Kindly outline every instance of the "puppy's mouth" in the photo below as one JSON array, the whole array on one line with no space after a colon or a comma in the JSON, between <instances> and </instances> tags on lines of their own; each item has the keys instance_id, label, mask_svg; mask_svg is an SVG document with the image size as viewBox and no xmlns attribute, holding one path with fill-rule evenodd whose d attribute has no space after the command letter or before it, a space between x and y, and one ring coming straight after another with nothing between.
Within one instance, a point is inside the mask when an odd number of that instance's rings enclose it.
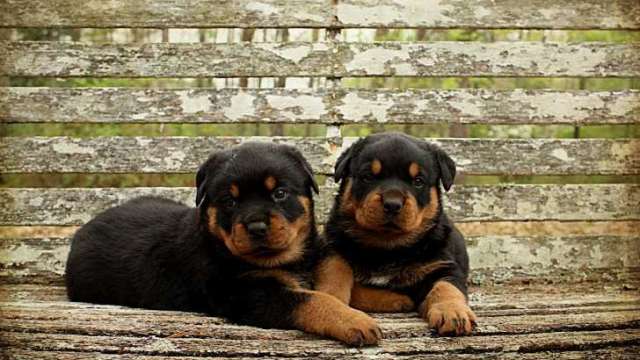
<instances>
[{"instance_id":1,"label":"puppy's mouth","mask_svg":"<svg viewBox=\"0 0 640 360\"><path fill-rule=\"evenodd\" d=\"M254 257L265 258L276 257L282 254L288 250L288 247L280 248L262 247L258 247L243 255L246 255Z\"/></svg>"}]
</instances>

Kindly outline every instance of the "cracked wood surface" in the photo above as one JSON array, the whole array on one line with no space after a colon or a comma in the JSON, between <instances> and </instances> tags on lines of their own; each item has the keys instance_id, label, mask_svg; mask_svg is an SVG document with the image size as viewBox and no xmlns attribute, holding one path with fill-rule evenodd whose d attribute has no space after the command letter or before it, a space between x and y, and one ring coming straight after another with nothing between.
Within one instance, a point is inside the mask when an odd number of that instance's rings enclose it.
<instances>
[{"instance_id":1,"label":"cracked wood surface","mask_svg":"<svg viewBox=\"0 0 640 360\"><path fill-rule=\"evenodd\" d=\"M533 77L547 76L558 77L631 77L640 75L640 44L634 43L625 44L590 42L576 44L531 42L496 42L492 43L439 41L419 43L391 42L367 43L278 43L199 44L156 43L120 45L53 42L0 42L0 75L21 76L77 77L82 76L105 77L172 77L317 76L356 77L363 76L510 76Z\"/></svg>"},{"instance_id":2,"label":"cracked wood surface","mask_svg":"<svg viewBox=\"0 0 640 360\"><path fill-rule=\"evenodd\" d=\"M99 137L85 138L63 137L0 137L0 171L7 173L75 173L79 172L100 173L192 173L213 152L228 148L250 141L271 142L296 146L305 156L317 174L332 175L336 158L358 138L288 137L179 137ZM424 139L440 146L455 160L459 173L479 175L505 174L512 175L623 175L640 174L640 139L456 139Z\"/></svg>"},{"instance_id":3,"label":"cracked wood surface","mask_svg":"<svg viewBox=\"0 0 640 360\"><path fill-rule=\"evenodd\" d=\"M470 279L475 284L538 282L564 283L578 281L591 281L609 278L621 281L628 279L640 279L640 236L602 236L467 236L466 241L470 259L471 272ZM59 284L63 282L63 276L71 239L67 237L47 238L8 238L0 239L0 282L13 283Z\"/></svg>"},{"instance_id":4,"label":"cracked wood surface","mask_svg":"<svg viewBox=\"0 0 640 360\"><path fill-rule=\"evenodd\" d=\"M636 90L590 92L586 91L526 90L497 90L467 89L451 90L315 89L143 89L121 88L58 88L13 87L0 89L0 120L7 123L38 122L143 123L161 122L170 123L240 123L257 122L347 124L374 123L474 123L497 124L613 124L634 123L640 115L640 92Z\"/></svg>"},{"instance_id":5,"label":"cracked wood surface","mask_svg":"<svg viewBox=\"0 0 640 360\"><path fill-rule=\"evenodd\" d=\"M564 221L631 220L640 219L640 184L565 184L563 185L504 185L482 186L460 185L444 196L444 205L448 215L455 221L465 222L472 221L507 221L560 220ZM195 197L195 188L140 187L138 188L8 188L0 189L0 203L5 204L0 210L0 225L75 225L85 223L98 213L138 196L149 195L161 196L187 204L193 205ZM321 187L321 195L316 197L316 217L319 223L324 223L333 202L334 185Z\"/></svg>"},{"instance_id":6,"label":"cracked wood surface","mask_svg":"<svg viewBox=\"0 0 640 360\"><path fill-rule=\"evenodd\" d=\"M9 358L25 356L70 359L86 356L109 359L115 354L125 358L141 355L149 358L159 356L180 356L192 358L205 356L246 357L264 356L301 358L307 356L322 358L351 355L361 358L386 358L426 356L473 359L499 355L508 358L573 358L582 356L623 357L631 358L637 349L640 332L640 300L637 293L599 284L569 286L538 285L481 287L471 287L470 302L480 319L475 336L459 338L435 337L416 313L392 314L374 314L386 336L380 346L358 349L349 348L337 342L292 330L263 329L233 324L222 319L194 313L137 309L115 306L65 302L64 287L24 285L0 285L0 332L0 342Z\"/></svg>"},{"instance_id":7,"label":"cracked wood surface","mask_svg":"<svg viewBox=\"0 0 640 360\"><path fill-rule=\"evenodd\" d=\"M635 0L566 0L561 2L549 0L535 0L524 2L517 0L498 1L486 0L467 1L453 0L406 0L402 1L380 0L342 0L338 2L327 0L306 0L302 1L266 0L257 1L245 0L227 1L223 4L214 0L146 0L133 2L124 0L101 1L97 0L86 1L84 7L71 0L6 0L0 3L0 26L13 27L149 27L153 28L226 27L250 28L255 27L364 27L492 28L581 29L640 29L640 8Z\"/></svg>"}]
</instances>

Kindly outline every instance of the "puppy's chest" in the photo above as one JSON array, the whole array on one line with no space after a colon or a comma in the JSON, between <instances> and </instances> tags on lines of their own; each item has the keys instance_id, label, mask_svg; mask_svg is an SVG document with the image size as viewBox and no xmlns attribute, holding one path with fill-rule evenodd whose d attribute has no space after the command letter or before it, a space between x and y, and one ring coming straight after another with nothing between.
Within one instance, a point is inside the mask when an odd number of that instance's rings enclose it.
<instances>
[{"instance_id":1,"label":"puppy's chest","mask_svg":"<svg viewBox=\"0 0 640 360\"><path fill-rule=\"evenodd\" d=\"M389 264L373 268L371 267L354 265L354 276L356 281L364 285L392 288L406 288L417 284L433 273L449 266L452 263L448 261L434 261L430 262L398 263Z\"/></svg>"}]
</instances>

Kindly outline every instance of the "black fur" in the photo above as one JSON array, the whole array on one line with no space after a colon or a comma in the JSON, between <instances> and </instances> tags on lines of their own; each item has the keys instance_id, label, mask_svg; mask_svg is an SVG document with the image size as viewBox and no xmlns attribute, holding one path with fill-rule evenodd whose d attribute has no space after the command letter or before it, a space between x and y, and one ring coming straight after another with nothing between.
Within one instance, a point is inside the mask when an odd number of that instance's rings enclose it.
<instances>
[{"instance_id":1,"label":"black fur","mask_svg":"<svg viewBox=\"0 0 640 360\"><path fill-rule=\"evenodd\" d=\"M400 133L386 133L373 135L359 140L340 156L336 165L335 179L342 182L326 227L326 236L331 246L349 262L353 268L356 281L368 286L387 288L408 295L417 305L423 300L437 280L447 280L467 295L466 283L469 269L468 257L463 237L446 215L442 208L440 184L448 191L452 186L456 171L454 162L446 153L436 146ZM429 189L436 186L439 205L437 212L432 222L433 226L418 236L416 241L406 245L386 248L373 246L354 234L350 229L358 226L353 217L344 213L341 209L341 200L345 191L347 181L351 182L351 194L359 202L369 193L375 189L394 188L414 197L422 210L432 201ZM403 270L419 264L427 264L436 261L450 261L449 265L431 273L416 283L408 286L394 282L395 276ZM425 185L419 189L412 185L413 180L407 170L412 161L419 164L423 170L419 175L424 181ZM383 165L381 174L373 176L370 164L375 159L380 160ZM386 282L376 281L381 278L390 279Z\"/></svg>"},{"instance_id":2,"label":"black fur","mask_svg":"<svg viewBox=\"0 0 640 360\"><path fill-rule=\"evenodd\" d=\"M310 224L308 236L304 240L303 256L274 267L296 278L304 288L312 287L312 269L321 254L314 222L312 192L317 190L310 166L297 150L289 146L253 143L248 143L234 149L214 153L199 169L196 178L196 209L173 201L154 197L142 197L103 212L78 230L73 239L66 269L66 282L69 300L74 301L124 305L134 307L204 312L216 316L223 316L241 323L265 327L294 328L293 310L307 297L304 293L293 291L277 277L263 275L266 269L232 254L223 241L209 230L207 208L217 208L216 223L230 233L232 224L273 212L278 212L289 221L294 221L303 215L304 209L297 197L304 196L310 200ZM279 188L285 188L290 196L278 204L263 184L266 175L277 175ZM239 198L231 201L229 191L232 182L239 185L241 193Z\"/></svg>"}]
</instances>

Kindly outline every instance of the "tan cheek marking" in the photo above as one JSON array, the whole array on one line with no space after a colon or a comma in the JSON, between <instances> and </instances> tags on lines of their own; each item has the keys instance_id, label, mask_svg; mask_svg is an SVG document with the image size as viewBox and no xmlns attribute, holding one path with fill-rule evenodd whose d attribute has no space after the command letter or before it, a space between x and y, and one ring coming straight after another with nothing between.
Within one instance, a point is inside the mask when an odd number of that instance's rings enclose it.
<instances>
[{"instance_id":1,"label":"tan cheek marking","mask_svg":"<svg viewBox=\"0 0 640 360\"><path fill-rule=\"evenodd\" d=\"M356 205L352 197L351 190L352 182L350 178L346 180L345 188L341 197L340 207L343 213L351 214L355 211Z\"/></svg>"},{"instance_id":2,"label":"tan cheek marking","mask_svg":"<svg viewBox=\"0 0 640 360\"><path fill-rule=\"evenodd\" d=\"M382 170L382 166L381 162L377 159L374 159L371 164L371 169L372 173L376 175L380 174L381 170Z\"/></svg>"},{"instance_id":3,"label":"tan cheek marking","mask_svg":"<svg viewBox=\"0 0 640 360\"><path fill-rule=\"evenodd\" d=\"M269 191L273 191L271 190L275 189L277 181L276 180L273 176L269 176L265 178L264 184L266 188Z\"/></svg>"},{"instance_id":4,"label":"tan cheek marking","mask_svg":"<svg viewBox=\"0 0 640 360\"><path fill-rule=\"evenodd\" d=\"M240 194L239 191L239 187L234 183L232 183L229 190L233 198L238 198Z\"/></svg>"},{"instance_id":5,"label":"tan cheek marking","mask_svg":"<svg viewBox=\"0 0 640 360\"><path fill-rule=\"evenodd\" d=\"M409 170L408 170L411 177L414 178L419 174L419 166L417 163L413 162L412 162L409 167Z\"/></svg>"},{"instance_id":6,"label":"tan cheek marking","mask_svg":"<svg viewBox=\"0 0 640 360\"><path fill-rule=\"evenodd\" d=\"M233 254L237 254L238 250L232 240L232 236L217 224L217 209L214 207L210 207L207 209L208 221L208 228L210 233L219 238L223 241L225 245Z\"/></svg>"}]
</instances>

